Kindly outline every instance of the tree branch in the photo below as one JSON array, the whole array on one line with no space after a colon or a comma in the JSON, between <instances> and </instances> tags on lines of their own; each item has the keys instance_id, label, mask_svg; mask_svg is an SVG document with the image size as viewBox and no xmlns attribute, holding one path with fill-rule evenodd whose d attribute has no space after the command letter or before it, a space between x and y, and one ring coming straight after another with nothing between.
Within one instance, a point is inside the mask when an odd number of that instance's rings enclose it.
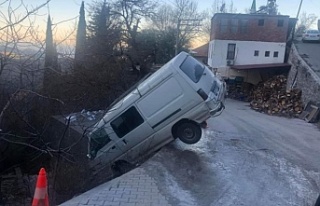
<instances>
[{"instance_id":1,"label":"tree branch","mask_svg":"<svg viewBox=\"0 0 320 206\"><path fill-rule=\"evenodd\" d=\"M29 12L26 8L27 12L22 18L21 18L14 22L8 22L8 24L7 25L0 28L0 30L6 29L6 28L15 26L16 25L22 22L26 19L31 15L34 14L40 9L48 4L51 0L47 0L46 2L33 9L30 11ZM12 12L16 11L14 10L10 11Z\"/></svg>"}]
</instances>

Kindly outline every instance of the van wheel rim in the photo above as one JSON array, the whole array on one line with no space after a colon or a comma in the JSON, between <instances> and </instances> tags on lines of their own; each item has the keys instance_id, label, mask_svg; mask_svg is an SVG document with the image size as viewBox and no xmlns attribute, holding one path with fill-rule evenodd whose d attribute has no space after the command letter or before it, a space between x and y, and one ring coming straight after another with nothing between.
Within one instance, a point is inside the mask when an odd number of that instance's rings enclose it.
<instances>
[{"instance_id":1,"label":"van wheel rim","mask_svg":"<svg viewBox=\"0 0 320 206\"><path fill-rule=\"evenodd\" d=\"M183 130L183 135L186 137L184 138L191 139L194 137L194 131L190 128L185 128L184 132Z\"/></svg>"}]
</instances>

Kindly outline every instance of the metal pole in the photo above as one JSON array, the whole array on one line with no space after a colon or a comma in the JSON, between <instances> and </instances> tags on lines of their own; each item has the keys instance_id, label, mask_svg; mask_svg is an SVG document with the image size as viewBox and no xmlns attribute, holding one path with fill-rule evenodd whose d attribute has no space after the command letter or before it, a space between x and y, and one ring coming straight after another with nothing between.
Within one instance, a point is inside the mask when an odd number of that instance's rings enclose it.
<instances>
[{"instance_id":1,"label":"metal pole","mask_svg":"<svg viewBox=\"0 0 320 206\"><path fill-rule=\"evenodd\" d=\"M301 0L299 6L296 18L298 20L300 13L303 1L304 0ZM292 36L291 34L292 41L294 39L295 31L296 30L294 26L292 30ZM296 23L297 25L297 22Z\"/></svg>"},{"instance_id":2,"label":"metal pole","mask_svg":"<svg viewBox=\"0 0 320 206\"><path fill-rule=\"evenodd\" d=\"M178 53L178 49L179 43L180 39L179 41L180 27L181 21L182 20L178 19L177 28L176 40L175 49L175 55L179 54Z\"/></svg>"}]
</instances>

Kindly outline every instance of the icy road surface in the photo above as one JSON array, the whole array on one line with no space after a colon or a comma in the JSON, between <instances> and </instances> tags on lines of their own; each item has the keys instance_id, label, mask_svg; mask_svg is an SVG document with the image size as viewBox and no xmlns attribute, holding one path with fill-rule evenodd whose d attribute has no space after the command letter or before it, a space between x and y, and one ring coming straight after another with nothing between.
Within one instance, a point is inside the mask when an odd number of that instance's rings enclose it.
<instances>
[{"instance_id":1,"label":"icy road surface","mask_svg":"<svg viewBox=\"0 0 320 206\"><path fill-rule=\"evenodd\" d=\"M205 130L201 141L194 145L186 145L178 140L165 147L156 155L143 165L153 177L163 184L159 186L172 205L191 206L195 205L208 206L233 206L237 205L250 206L313 206L319 193L320 179L319 171L320 167L320 130L315 126L298 119L290 119L270 116L256 112L250 109L247 103L230 100L226 101L226 109L222 115L208 121L209 128Z\"/></svg>"}]
</instances>

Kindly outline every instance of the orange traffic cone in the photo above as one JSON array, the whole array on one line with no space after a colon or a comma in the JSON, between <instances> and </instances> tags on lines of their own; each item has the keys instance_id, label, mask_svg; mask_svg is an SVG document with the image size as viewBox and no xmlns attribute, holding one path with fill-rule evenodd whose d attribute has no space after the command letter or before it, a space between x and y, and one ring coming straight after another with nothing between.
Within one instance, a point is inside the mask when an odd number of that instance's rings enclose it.
<instances>
[{"instance_id":1,"label":"orange traffic cone","mask_svg":"<svg viewBox=\"0 0 320 206\"><path fill-rule=\"evenodd\" d=\"M33 200L32 205L33 206L49 206L48 194L47 189L47 181L46 172L44 168L41 168L38 176L36 186Z\"/></svg>"}]
</instances>

